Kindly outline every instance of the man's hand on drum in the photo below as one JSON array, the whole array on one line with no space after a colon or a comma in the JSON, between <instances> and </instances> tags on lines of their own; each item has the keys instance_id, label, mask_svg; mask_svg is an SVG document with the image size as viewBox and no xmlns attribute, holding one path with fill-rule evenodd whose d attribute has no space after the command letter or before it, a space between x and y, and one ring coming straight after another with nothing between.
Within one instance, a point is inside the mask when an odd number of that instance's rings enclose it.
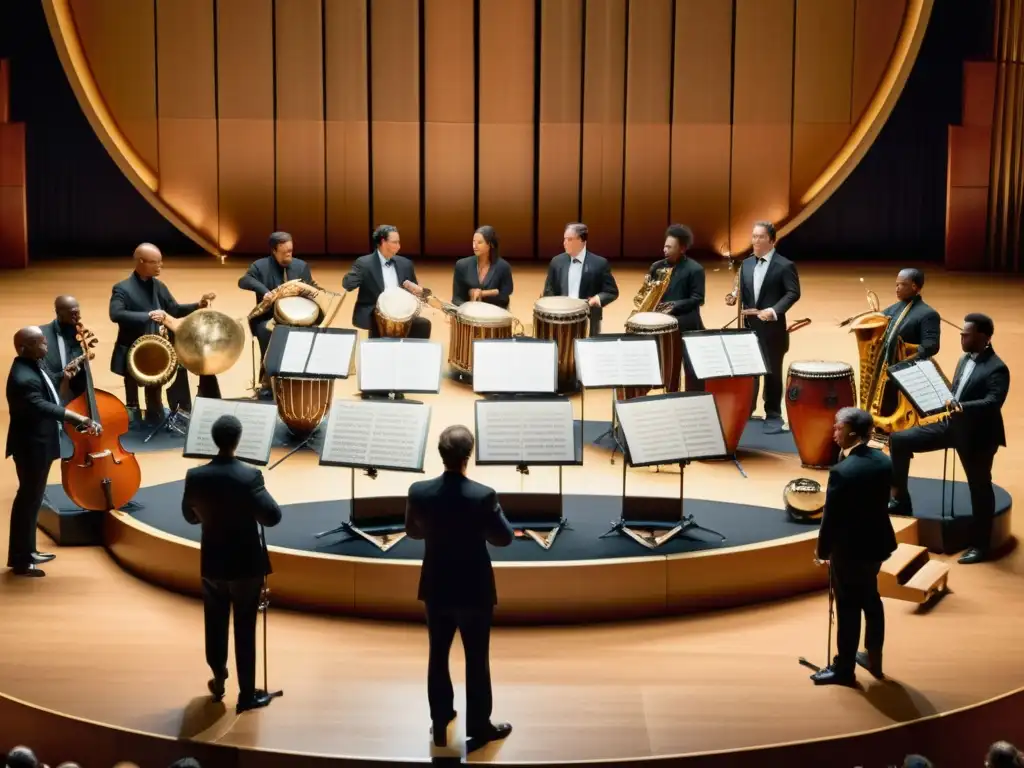
<instances>
[{"instance_id":1,"label":"man's hand on drum","mask_svg":"<svg viewBox=\"0 0 1024 768\"><path fill-rule=\"evenodd\" d=\"M403 284L403 288L404 288L411 293L419 297L423 295L423 288L420 286L406 279Z\"/></svg>"},{"instance_id":2,"label":"man's hand on drum","mask_svg":"<svg viewBox=\"0 0 1024 768\"><path fill-rule=\"evenodd\" d=\"M478 301L482 300L482 289L476 288L471 288L469 291L469 301Z\"/></svg>"},{"instance_id":3,"label":"man's hand on drum","mask_svg":"<svg viewBox=\"0 0 1024 768\"><path fill-rule=\"evenodd\" d=\"M593 295L588 301L589 306L594 307L600 307L601 305L600 297L597 295Z\"/></svg>"},{"instance_id":4,"label":"man's hand on drum","mask_svg":"<svg viewBox=\"0 0 1024 768\"><path fill-rule=\"evenodd\" d=\"M205 293L201 298L199 304L199 308L207 308L210 304L216 297L216 293Z\"/></svg>"},{"instance_id":5,"label":"man's hand on drum","mask_svg":"<svg viewBox=\"0 0 1024 768\"><path fill-rule=\"evenodd\" d=\"M167 316L163 310L154 310L149 312L149 316L150 320L160 324L164 324Z\"/></svg>"}]
</instances>

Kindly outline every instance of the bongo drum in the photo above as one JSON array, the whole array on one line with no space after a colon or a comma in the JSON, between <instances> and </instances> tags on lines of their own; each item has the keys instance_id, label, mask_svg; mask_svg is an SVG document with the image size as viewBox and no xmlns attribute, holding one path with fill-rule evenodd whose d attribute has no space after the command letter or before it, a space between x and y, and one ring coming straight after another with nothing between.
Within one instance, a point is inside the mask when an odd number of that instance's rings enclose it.
<instances>
[{"instance_id":1,"label":"bongo drum","mask_svg":"<svg viewBox=\"0 0 1024 768\"><path fill-rule=\"evenodd\" d=\"M316 302L311 299L301 296L282 297L276 301L274 307L274 317L277 324L282 325L301 327L308 327L314 325L320 316L320 309Z\"/></svg>"},{"instance_id":2,"label":"bongo drum","mask_svg":"<svg viewBox=\"0 0 1024 768\"><path fill-rule=\"evenodd\" d=\"M655 337L657 342L664 392L679 392L680 386L683 347L677 318L667 314L658 312L639 312L625 321L625 330L627 334ZM651 387L616 388L616 398L621 400L644 396L650 391Z\"/></svg>"},{"instance_id":3,"label":"bongo drum","mask_svg":"<svg viewBox=\"0 0 1024 768\"><path fill-rule=\"evenodd\" d=\"M823 361L793 362L789 367L786 388L786 408L791 431L803 466L809 468L826 469L832 466L838 459L840 449L833 439L833 429L836 414L841 408L855 406L856 400L853 366L841 362Z\"/></svg>"},{"instance_id":4,"label":"bongo drum","mask_svg":"<svg viewBox=\"0 0 1024 768\"><path fill-rule=\"evenodd\" d=\"M396 338L404 338L408 336L412 326L412 322L419 313L421 308L420 302L413 294L403 288L388 288L379 295L375 308L375 319L381 337Z\"/></svg>"},{"instance_id":5,"label":"bongo drum","mask_svg":"<svg viewBox=\"0 0 1024 768\"><path fill-rule=\"evenodd\" d=\"M513 334L513 317L511 313L500 307L484 302L475 301L462 304L453 317L450 328L450 338L448 358L449 365L458 372L469 375L473 373L473 341L477 339L504 339L511 338Z\"/></svg>"},{"instance_id":6,"label":"bongo drum","mask_svg":"<svg viewBox=\"0 0 1024 768\"><path fill-rule=\"evenodd\" d=\"M727 454L731 456L735 454L743 432L749 422L756 383L756 376L738 376L703 380L706 392L713 394L723 429Z\"/></svg>"},{"instance_id":7,"label":"bongo drum","mask_svg":"<svg viewBox=\"0 0 1024 768\"><path fill-rule=\"evenodd\" d=\"M588 327L589 305L585 300L561 296L548 296L537 299L534 306L534 338L556 341L558 353L558 377L559 389L574 388L576 383L575 351L574 340L586 337Z\"/></svg>"},{"instance_id":8,"label":"bongo drum","mask_svg":"<svg viewBox=\"0 0 1024 768\"><path fill-rule=\"evenodd\" d=\"M299 437L306 437L316 429L330 410L333 398L334 379L318 379L273 377L273 392L281 420L293 434Z\"/></svg>"},{"instance_id":9,"label":"bongo drum","mask_svg":"<svg viewBox=\"0 0 1024 768\"><path fill-rule=\"evenodd\" d=\"M817 523L821 521L824 511L826 493L817 481L807 478L797 478L786 485L783 494L784 505L788 516L793 522L808 523Z\"/></svg>"}]
</instances>

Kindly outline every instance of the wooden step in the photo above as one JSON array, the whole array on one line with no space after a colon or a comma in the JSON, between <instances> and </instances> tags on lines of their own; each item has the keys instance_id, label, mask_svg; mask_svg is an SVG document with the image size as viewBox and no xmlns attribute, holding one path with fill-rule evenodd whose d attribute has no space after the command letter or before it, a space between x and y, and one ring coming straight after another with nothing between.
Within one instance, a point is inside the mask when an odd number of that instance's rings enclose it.
<instances>
[{"instance_id":1,"label":"wooden step","mask_svg":"<svg viewBox=\"0 0 1024 768\"><path fill-rule=\"evenodd\" d=\"M914 573L928 561L928 552L926 547L903 543L899 543L897 548L887 560L883 562L879 576L880 580L885 580L895 584L904 584L912 577Z\"/></svg>"},{"instance_id":2,"label":"wooden step","mask_svg":"<svg viewBox=\"0 0 1024 768\"><path fill-rule=\"evenodd\" d=\"M905 589L920 593L921 597L918 602L925 602L934 594L946 588L950 568L948 564L937 560L930 560L918 570L904 586Z\"/></svg>"}]
</instances>

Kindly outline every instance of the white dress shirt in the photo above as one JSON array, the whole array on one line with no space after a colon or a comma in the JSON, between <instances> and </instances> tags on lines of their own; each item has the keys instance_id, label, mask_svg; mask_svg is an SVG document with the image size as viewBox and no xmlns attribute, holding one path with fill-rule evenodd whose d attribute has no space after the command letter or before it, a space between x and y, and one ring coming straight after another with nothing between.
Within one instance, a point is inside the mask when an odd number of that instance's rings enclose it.
<instances>
[{"instance_id":1,"label":"white dress shirt","mask_svg":"<svg viewBox=\"0 0 1024 768\"><path fill-rule=\"evenodd\" d=\"M576 256L571 258L568 275L568 295L573 298L581 298L580 293L584 262L586 255L586 247Z\"/></svg>"},{"instance_id":2,"label":"white dress shirt","mask_svg":"<svg viewBox=\"0 0 1024 768\"><path fill-rule=\"evenodd\" d=\"M394 263L393 259L385 259L378 250L377 254L380 261L384 281L385 289L394 288L399 288L399 283L397 273L397 269Z\"/></svg>"},{"instance_id":3,"label":"white dress shirt","mask_svg":"<svg viewBox=\"0 0 1024 768\"><path fill-rule=\"evenodd\" d=\"M977 353L970 354L964 365L956 391L954 395L954 400L959 401L963 391L973 372L976 366Z\"/></svg>"},{"instance_id":4,"label":"white dress shirt","mask_svg":"<svg viewBox=\"0 0 1024 768\"><path fill-rule=\"evenodd\" d=\"M758 301L765 277L775 251L772 249L763 257L763 261L759 260L755 261L753 273L753 287L755 306ZM767 311L771 313L773 321L777 319L774 309L768 307Z\"/></svg>"},{"instance_id":5,"label":"white dress shirt","mask_svg":"<svg viewBox=\"0 0 1024 768\"><path fill-rule=\"evenodd\" d=\"M40 363L37 363L37 365L39 372L45 383L53 399L53 402L60 406L64 406L55 387L50 377L42 367ZM63 431L63 422L59 420L56 422L58 433L58 441Z\"/></svg>"}]
</instances>

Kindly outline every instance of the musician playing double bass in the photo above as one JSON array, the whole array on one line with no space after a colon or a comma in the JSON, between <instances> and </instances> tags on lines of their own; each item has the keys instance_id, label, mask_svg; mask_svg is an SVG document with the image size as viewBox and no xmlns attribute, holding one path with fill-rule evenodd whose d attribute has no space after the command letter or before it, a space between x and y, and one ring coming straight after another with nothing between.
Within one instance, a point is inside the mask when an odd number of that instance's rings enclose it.
<instances>
[{"instance_id":1,"label":"musician playing double bass","mask_svg":"<svg viewBox=\"0 0 1024 768\"><path fill-rule=\"evenodd\" d=\"M657 309L678 319L680 333L705 329L699 310L705 299L705 271L700 264L687 256L688 249L692 246L694 238L691 228L680 224L673 224L667 228L663 250L665 258L653 263L648 276L653 280L660 269L671 268L671 275L669 284ZM704 382L695 376L684 343L683 348L683 363L686 391L704 391Z\"/></svg>"},{"instance_id":2,"label":"musician playing double bass","mask_svg":"<svg viewBox=\"0 0 1024 768\"><path fill-rule=\"evenodd\" d=\"M313 279L309 265L304 261L293 256L294 244L292 236L286 232L273 232L269 239L270 255L254 261L238 282L238 288L255 292L255 302L258 306L270 293L271 297L267 310L260 315L249 320L250 329L259 346L261 362L259 376L261 384L259 395L260 399L271 399L272 394L265 380L265 370L263 363L272 333L266 326L274 317L273 307L280 285L293 280L299 280L314 288L319 288Z\"/></svg>"},{"instance_id":3,"label":"musician playing double bass","mask_svg":"<svg viewBox=\"0 0 1024 768\"><path fill-rule=\"evenodd\" d=\"M52 321L39 326L46 339L48 350L43 362L53 376L61 376L70 362L82 354L83 350L77 338L77 327L81 317L79 302L73 296L63 295L56 298L54 305L56 318ZM81 366L69 383L69 402L86 390L85 370Z\"/></svg>"},{"instance_id":4,"label":"musician playing double bass","mask_svg":"<svg viewBox=\"0 0 1024 768\"><path fill-rule=\"evenodd\" d=\"M908 359L927 359L936 355L940 348L941 319L939 313L923 301L921 294L925 279L924 273L919 269L907 268L898 273L896 285L896 302L882 311L891 318L883 340L885 360L891 364L897 362L897 341L901 339L908 344L918 345L917 352ZM881 413L888 416L897 408L898 389L893 382L888 380L883 395Z\"/></svg>"},{"instance_id":5,"label":"musician playing double bass","mask_svg":"<svg viewBox=\"0 0 1024 768\"><path fill-rule=\"evenodd\" d=\"M199 302L190 304L179 304L158 277L162 271L162 254L154 244L142 243L136 249L133 256L135 267L130 277L116 284L113 288L109 306L109 319L118 325L118 333L111 359L111 371L125 379L125 404L134 419L139 417L138 383L132 376L127 367L128 353L133 343L144 335L158 333L166 316L182 318L201 308L206 308L215 297L213 293L204 294ZM191 400L187 371L181 366L167 388L167 401L172 414L176 409L191 412ZM163 422L162 386L145 386L146 421L154 426ZM199 376L198 394L203 397L220 398L219 384L215 376Z\"/></svg>"}]
</instances>

